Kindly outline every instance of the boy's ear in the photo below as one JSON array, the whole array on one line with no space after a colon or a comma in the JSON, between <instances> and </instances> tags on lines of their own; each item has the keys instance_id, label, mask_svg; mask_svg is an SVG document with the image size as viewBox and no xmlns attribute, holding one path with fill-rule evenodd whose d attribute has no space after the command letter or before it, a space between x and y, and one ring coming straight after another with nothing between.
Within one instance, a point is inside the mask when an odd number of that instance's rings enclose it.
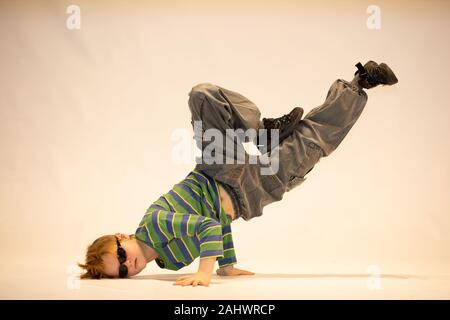
<instances>
[{"instance_id":1,"label":"boy's ear","mask_svg":"<svg viewBox=\"0 0 450 320\"><path fill-rule=\"evenodd\" d=\"M130 238L130 236L126 234L120 233L116 233L115 235L119 240L123 240L125 239L129 240Z\"/></svg>"}]
</instances>

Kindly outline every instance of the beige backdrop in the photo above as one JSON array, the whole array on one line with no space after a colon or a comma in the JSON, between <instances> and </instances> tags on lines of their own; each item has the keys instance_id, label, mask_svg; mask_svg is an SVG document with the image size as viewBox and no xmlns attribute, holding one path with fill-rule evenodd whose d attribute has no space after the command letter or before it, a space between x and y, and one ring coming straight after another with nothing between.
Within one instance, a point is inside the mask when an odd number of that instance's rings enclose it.
<instances>
[{"instance_id":1,"label":"beige backdrop","mask_svg":"<svg viewBox=\"0 0 450 320\"><path fill-rule=\"evenodd\" d=\"M211 82L242 93L256 103L266 117L280 116L295 106L302 106L306 112L324 101L329 86L337 78L351 79L358 61L387 62L396 72L400 82L395 86L370 90L368 104L360 119L337 150L319 163L302 186L287 194L283 200L266 208L263 217L247 222L242 220L232 224L239 265L257 272L296 272L314 264L307 272L339 273L342 268L358 274L367 272L368 266L374 265L389 273L395 263L399 272L414 273L414 267L420 265L424 273L446 273L450 259L450 139L449 71L450 1L317 1L313 3L297 1L250 2L232 1L104 1L59 1L0 1L0 230L1 298L28 297L80 297L65 288L71 265L83 259L85 247L98 236L119 231L132 233L149 205L188 173L192 164L176 164L171 157L173 143L171 136L175 129L191 130L186 96L193 85L202 82ZM74 4L81 8L81 29L72 31L66 27L67 7ZM371 30L366 25L368 5L378 5L381 10L381 30ZM40 290L39 279L59 278L53 289ZM448 284L436 293L450 298ZM146 271L150 274L160 271L153 263ZM196 264L185 271L195 271Z\"/></svg>"}]
</instances>

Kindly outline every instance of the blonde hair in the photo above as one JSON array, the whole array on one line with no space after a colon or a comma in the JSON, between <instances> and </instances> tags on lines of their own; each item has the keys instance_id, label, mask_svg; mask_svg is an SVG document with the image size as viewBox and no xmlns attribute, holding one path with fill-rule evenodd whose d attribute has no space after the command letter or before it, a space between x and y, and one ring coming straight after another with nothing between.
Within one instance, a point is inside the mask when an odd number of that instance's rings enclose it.
<instances>
[{"instance_id":1,"label":"blonde hair","mask_svg":"<svg viewBox=\"0 0 450 320\"><path fill-rule=\"evenodd\" d=\"M114 249L116 245L116 237L113 235L105 235L95 240L92 244L88 246L85 260L85 264L78 263L78 266L83 269L84 269L84 273L80 275L80 279L91 279L114 278L104 273L104 269L103 256L107 254L114 254Z\"/></svg>"}]
</instances>

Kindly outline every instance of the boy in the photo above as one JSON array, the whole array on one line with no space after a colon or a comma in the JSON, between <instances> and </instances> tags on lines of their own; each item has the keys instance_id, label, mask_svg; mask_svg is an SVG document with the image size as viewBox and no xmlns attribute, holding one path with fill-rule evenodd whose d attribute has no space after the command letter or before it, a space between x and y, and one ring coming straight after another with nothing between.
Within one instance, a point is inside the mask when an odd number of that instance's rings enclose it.
<instances>
[{"instance_id":1,"label":"boy","mask_svg":"<svg viewBox=\"0 0 450 320\"><path fill-rule=\"evenodd\" d=\"M263 207L282 198L284 193L300 185L321 157L328 156L342 141L361 114L367 102L367 93L362 89L369 89L379 85L392 85L398 82L394 73L386 64L369 61L364 66L360 63L356 64L357 69L351 82L339 79L333 83L323 104L312 110L302 119L303 109L296 107L288 114L276 119L260 119L260 113L255 103L238 93L206 82L193 87L189 95L189 105L197 143L203 152L203 161L179 183L153 203L147 210L134 235L119 234L103 236L88 247L85 264L79 264L86 271L80 278L127 277L135 275L145 268L146 264L154 260L162 268L177 270L191 263L195 258L200 257L198 273L177 279L176 285L209 285L215 262L219 263L218 275L249 275L253 273L235 268L236 260L231 231L231 221L240 218L247 220L262 215ZM249 155L244 152L242 161L234 163L243 153L229 155L230 148L228 144L232 140L232 148L240 150L240 143L231 138L228 130L271 130L267 140L262 133L255 140L262 152L278 165L268 168L261 162L249 161ZM213 143L207 144L204 138L213 131L221 133L225 140L216 138ZM225 164L217 160L217 155L226 157ZM195 126L200 123L200 130Z\"/></svg>"}]
</instances>

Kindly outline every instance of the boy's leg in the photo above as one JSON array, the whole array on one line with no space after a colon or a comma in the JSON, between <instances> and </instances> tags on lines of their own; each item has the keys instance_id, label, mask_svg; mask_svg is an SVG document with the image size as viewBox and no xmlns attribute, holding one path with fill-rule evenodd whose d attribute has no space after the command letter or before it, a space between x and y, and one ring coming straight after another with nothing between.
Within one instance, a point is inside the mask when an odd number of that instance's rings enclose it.
<instances>
[{"instance_id":1,"label":"boy's leg","mask_svg":"<svg viewBox=\"0 0 450 320\"><path fill-rule=\"evenodd\" d=\"M260 117L261 113L256 105L251 101L239 93L221 87L210 83L202 83L193 87L189 95L189 99L188 103L191 113L191 123L194 129L194 135L197 146L202 151L202 160L200 165L207 164L210 171L213 167L217 170L221 169L223 164L228 160L231 164L236 162L238 150L243 151L242 145L238 145L237 140L233 133L236 129L240 129L244 132L249 129L257 130L261 126ZM210 130L208 134L220 134L222 140L217 140L204 134L206 130ZM209 145L209 150L214 152L203 152ZM232 157L232 159L227 159L227 156ZM213 154L218 157L212 158ZM226 146L229 149L227 154Z\"/></svg>"},{"instance_id":2,"label":"boy's leg","mask_svg":"<svg viewBox=\"0 0 450 320\"><path fill-rule=\"evenodd\" d=\"M363 66L359 61L356 65L357 69L351 82L339 79L334 82L328 92L325 102L320 106L310 111L299 123L294 133L280 144L280 169L279 176L288 191L297 186L304 181L306 175L323 156L327 156L337 148L361 114L367 102L367 93L362 89L369 89L381 85L395 85L398 80L392 69L385 63L377 63L371 60Z\"/></svg>"},{"instance_id":3,"label":"boy's leg","mask_svg":"<svg viewBox=\"0 0 450 320\"><path fill-rule=\"evenodd\" d=\"M279 147L280 167L278 176L286 186L287 191L299 185L305 180L305 176L321 158L330 154L336 149L353 126L361 114L367 102L367 95L358 84L356 76L351 83L341 79L336 80L331 86L328 92L325 102L321 105L313 109L301 120L293 134L282 142Z\"/></svg>"},{"instance_id":4,"label":"boy's leg","mask_svg":"<svg viewBox=\"0 0 450 320\"><path fill-rule=\"evenodd\" d=\"M192 88L189 94L189 99L188 103L192 117L191 124L195 121L202 121L204 129L215 128L223 131L227 129L237 129L241 128L245 130L251 128L258 129L260 125L260 118L261 114L257 106L251 101L239 93L230 90L210 83L200 83Z\"/></svg>"},{"instance_id":5,"label":"boy's leg","mask_svg":"<svg viewBox=\"0 0 450 320\"><path fill-rule=\"evenodd\" d=\"M237 151L242 152L243 148L232 135L226 133L227 129L235 130L240 128L244 131L251 129L258 130L262 125L260 118L261 113L256 105L242 94L210 83L202 83L193 87L189 94L188 104L191 112L191 123L194 129L194 136L197 146L202 152L202 161L196 165L196 169L201 171L221 183L231 196L234 204L234 208L237 215L247 215L246 203L249 203L246 195L251 190L255 189L258 182L259 168L257 164L249 165L248 160L248 154L244 153L244 164L237 164ZM207 129L215 129L221 132L223 142L211 141L205 141L204 134ZM212 145L222 159L221 163L211 163L211 155L207 152L203 152L205 148ZM227 159L226 148L227 139L235 152L233 159ZM201 121L202 130L196 130L199 121ZM234 160L228 165L227 160ZM242 185L245 180L247 185Z\"/></svg>"},{"instance_id":6,"label":"boy's leg","mask_svg":"<svg viewBox=\"0 0 450 320\"><path fill-rule=\"evenodd\" d=\"M358 76L350 83L339 78L331 85L324 103L310 111L298 124L293 133L281 142L278 147L279 166L277 174L264 176L259 175L259 171L247 166L245 170L245 179L240 181L243 186L247 186L243 199L243 208L240 216L245 220L249 220L262 214L265 206L271 203L281 200L285 192L290 190L299 185L305 180L305 176L323 156L327 156L335 150L350 130L361 114L367 102L367 95L358 83ZM251 180L251 187L244 181Z\"/></svg>"}]
</instances>

